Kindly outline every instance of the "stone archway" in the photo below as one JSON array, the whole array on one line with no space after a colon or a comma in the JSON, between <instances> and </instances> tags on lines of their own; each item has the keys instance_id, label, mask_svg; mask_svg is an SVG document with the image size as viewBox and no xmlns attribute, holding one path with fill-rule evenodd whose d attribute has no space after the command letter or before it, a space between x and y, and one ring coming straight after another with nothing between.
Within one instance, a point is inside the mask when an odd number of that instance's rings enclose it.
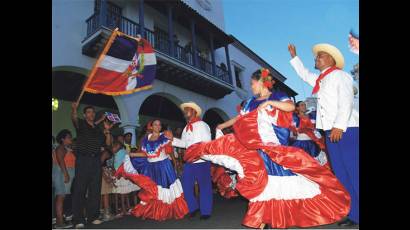
<instances>
[{"instance_id":1,"label":"stone archway","mask_svg":"<svg viewBox=\"0 0 410 230\"><path fill-rule=\"evenodd\" d=\"M211 130L212 139L216 138L215 137L215 130L218 124L222 123L228 120L229 118L229 116L222 110L218 108L210 108L204 113L203 117L203 121L205 121L209 126Z\"/></svg>"},{"instance_id":2,"label":"stone archway","mask_svg":"<svg viewBox=\"0 0 410 230\"><path fill-rule=\"evenodd\" d=\"M181 100L174 96L167 93L160 92L151 95L145 98L140 107L138 112L139 120L140 125L141 124L140 131L144 130L145 126L147 122L153 119L160 119L162 123L164 129L170 129L174 131L179 127L183 128L185 124L185 119L183 113L179 107Z\"/></svg>"},{"instance_id":3,"label":"stone archway","mask_svg":"<svg viewBox=\"0 0 410 230\"><path fill-rule=\"evenodd\" d=\"M69 129L74 134L76 133L70 118L71 110L71 103L76 101L82 89L83 84L87 77L89 70L84 68L72 66L60 66L52 68L52 97L59 101L59 106L58 110L52 112L52 133L55 134L62 129ZM105 112L110 112L119 113L119 108L112 96L97 94L92 94L86 92L80 102L78 111L80 116L83 107L87 105L93 105L96 109L97 113L96 114L97 119ZM113 134L116 135L121 133L121 129L116 126L113 130Z\"/></svg>"}]
</instances>

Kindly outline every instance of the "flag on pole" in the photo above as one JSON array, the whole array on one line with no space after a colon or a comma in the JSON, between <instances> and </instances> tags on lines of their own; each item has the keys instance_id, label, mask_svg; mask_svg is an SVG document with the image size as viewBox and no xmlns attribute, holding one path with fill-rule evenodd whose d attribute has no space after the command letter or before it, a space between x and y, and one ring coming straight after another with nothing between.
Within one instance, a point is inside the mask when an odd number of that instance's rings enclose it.
<instances>
[{"instance_id":1,"label":"flag on pole","mask_svg":"<svg viewBox=\"0 0 410 230\"><path fill-rule=\"evenodd\" d=\"M119 95L130 94L139 91L148 89L152 87L152 83L155 78L156 68L156 59L155 52L151 45L148 41L140 37L134 38L124 34L116 30L114 30L112 35L106 45L106 46L98 59L89 77L89 81L85 86L85 91L96 94Z\"/></svg>"},{"instance_id":2,"label":"flag on pole","mask_svg":"<svg viewBox=\"0 0 410 230\"><path fill-rule=\"evenodd\" d=\"M120 123L121 121L120 117L116 114L108 112L105 112L106 118L111 121L115 124L116 123Z\"/></svg>"},{"instance_id":3,"label":"flag on pole","mask_svg":"<svg viewBox=\"0 0 410 230\"><path fill-rule=\"evenodd\" d=\"M350 51L351 51L356 54L359 55L359 36L355 35L352 31L349 34L349 40L348 38L349 44Z\"/></svg>"}]
</instances>

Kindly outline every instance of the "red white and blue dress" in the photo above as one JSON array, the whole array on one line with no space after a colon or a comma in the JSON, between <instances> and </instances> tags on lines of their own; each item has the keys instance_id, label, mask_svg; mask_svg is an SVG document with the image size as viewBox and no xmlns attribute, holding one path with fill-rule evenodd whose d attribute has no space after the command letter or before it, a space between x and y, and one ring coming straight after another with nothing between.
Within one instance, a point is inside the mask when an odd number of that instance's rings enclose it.
<instances>
[{"instance_id":1,"label":"red white and blue dress","mask_svg":"<svg viewBox=\"0 0 410 230\"><path fill-rule=\"evenodd\" d=\"M328 168L322 166L306 152L299 148L288 146L289 132L289 127L292 121L292 114L272 108L259 111L257 109L259 105L267 100L286 101L291 101L286 94L279 92L273 92L271 96L265 100L258 100L254 97L248 100L241 110L240 115L234 126L234 134L229 134L207 143L199 143L188 148L183 159L191 161L201 158L238 172L237 182L235 188L240 194L249 200L248 209L243 220L242 224L252 228L259 228L262 223L268 224L273 228L286 228L294 226L303 227L317 226L337 222L348 214L350 207L350 195Z\"/></svg>"},{"instance_id":2,"label":"red white and blue dress","mask_svg":"<svg viewBox=\"0 0 410 230\"><path fill-rule=\"evenodd\" d=\"M317 160L318 160L321 165L325 165L330 168L325 151L325 143L324 139L315 127L316 121L316 111L312 111L304 116L301 116L293 112L293 119L291 127L290 125L290 130L295 133L298 133L291 145L295 147L299 147L308 153Z\"/></svg>"},{"instance_id":3,"label":"red white and blue dress","mask_svg":"<svg viewBox=\"0 0 410 230\"><path fill-rule=\"evenodd\" d=\"M238 192L235 188L237 181L237 173L234 171L226 168L217 164L212 164L211 167L211 175L212 181L216 186L217 190L222 197L229 199L234 198L239 196ZM220 138L220 137L224 136L223 132L217 128L216 133L216 139Z\"/></svg>"},{"instance_id":4,"label":"red white and blue dress","mask_svg":"<svg viewBox=\"0 0 410 230\"><path fill-rule=\"evenodd\" d=\"M169 156L173 151L170 140L162 133L156 141L149 141L150 135L144 138L141 145L141 151L145 153L147 157L131 157L127 156L122 165L117 172L117 175L121 175L137 184L141 189L138 195L142 201L132 209L132 214L137 217L147 218L156 220L177 219L183 218L188 212L188 207L184 197L182 186L180 181L177 177Z\"/></svg>"}]
</instances>

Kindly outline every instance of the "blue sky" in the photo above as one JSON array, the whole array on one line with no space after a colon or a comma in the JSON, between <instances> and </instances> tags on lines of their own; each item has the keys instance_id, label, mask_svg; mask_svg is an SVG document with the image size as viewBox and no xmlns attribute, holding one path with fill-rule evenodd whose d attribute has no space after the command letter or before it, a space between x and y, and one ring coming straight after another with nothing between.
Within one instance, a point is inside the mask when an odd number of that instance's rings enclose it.
<instances>
[{"instance_id":1,"label":"blue sky","mask_svg":"<svg viewBox=\"0 0 410 230\"><path fill-rule=\"evenodd\" d=\"M285 83L298 93L296 100L303 100L311 94L312 88L298 77L289 63L290 57L287 47L289 42L295 44L298 56L301 58L305 65L313 71L319 73L314 68L314 63L312 51L312 45L319 43L329 43L339 48L344 56L345 60L345 65L344 70L348 72L353 69L353 65L357 63L359 59L357 55L349 51L348 44L348 34L351 29L357 34L359 34L359 0L223 0L225 23L225 30L228 34L232 34L266 61L287 78Z\"/></svg>"}]
</instances>

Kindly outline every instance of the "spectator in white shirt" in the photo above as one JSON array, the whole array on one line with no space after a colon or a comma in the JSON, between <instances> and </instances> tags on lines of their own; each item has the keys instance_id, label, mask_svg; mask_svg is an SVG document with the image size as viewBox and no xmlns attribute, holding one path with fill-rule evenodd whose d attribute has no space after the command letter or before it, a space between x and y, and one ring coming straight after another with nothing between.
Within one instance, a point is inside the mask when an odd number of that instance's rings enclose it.
<instances>
[{"instance_id":1,"label":"spectator in white shirt","mask_svg":"<svg viewBox=\"0 0 410 230\"><path fill-rule=\"evenodd\" d=\"M347 219L338 224L342 226L351 226L359 223L359 122L359 114L354 105L353 79L349 74L341 70L344 65L344 58L340 51L334 46L327 44L319 44L314 46L313 50L315 57L315 68L319 70L321 74L316 74L311 72L305 68L302 62L296 54L296 48L291 43L288 47L292 59L290 62L297 73L304 81L314 87L312 94L317 96L317 113L316 128L324 130L326 134L326 142L333 170L337 177L348 191L351 197L351 209Z\"/></svg>"}]
</instances>

